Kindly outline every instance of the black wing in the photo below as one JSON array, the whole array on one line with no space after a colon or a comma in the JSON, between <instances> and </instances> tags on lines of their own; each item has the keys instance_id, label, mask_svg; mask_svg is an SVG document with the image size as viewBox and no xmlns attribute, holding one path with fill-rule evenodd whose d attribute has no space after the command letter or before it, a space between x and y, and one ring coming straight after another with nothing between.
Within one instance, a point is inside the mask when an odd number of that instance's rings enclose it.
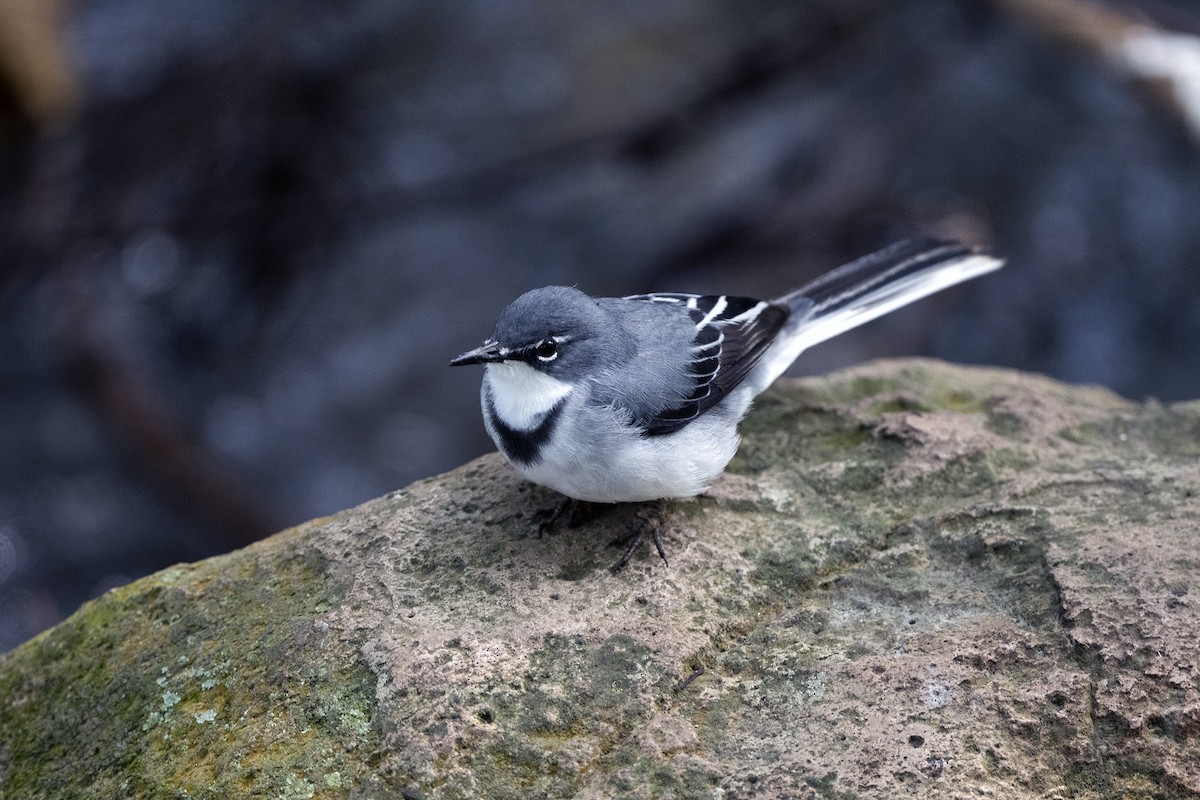
<instances>
[{"instance_id":1,"label":"black wing","mask_svg":"<svg viewBox=\"0 0 1200 800\"><path fill-rule=\"evenodd\" d=\"M720 401L742 381L764 353L789 315L787 307L750 298L726 296L658 293L631 296L624 299L682 305L696 326L690 370L694 383L692 392L677 406L665 409L652 420L646 431L647 435L667 434L680 429Z\"/></svg>"}]
</instances>

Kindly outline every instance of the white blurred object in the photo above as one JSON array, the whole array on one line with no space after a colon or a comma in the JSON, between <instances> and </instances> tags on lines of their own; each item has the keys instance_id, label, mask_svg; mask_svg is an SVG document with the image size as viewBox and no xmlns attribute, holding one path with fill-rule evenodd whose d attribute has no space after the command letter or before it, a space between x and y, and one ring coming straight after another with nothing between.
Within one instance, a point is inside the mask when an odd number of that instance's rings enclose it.
<instances>
[{"instance_id":1,"label":"white blurred object","mask_svg":"<svg viewBox=\"0 0 1200 800\"><path fill-rule=\"evenodd\" d=\"M1143 94L1166 104L1171 112L1187 127L1194 140L1200 143L1200 35L1166 27L1165 21L1145 21L1145 8L1122 8L1120 4L1103 4L1086 0L992 0L994 4L1043 37L1062 42L1085 51L1100 59L1111 69L1136 86ZM1180 13L1188 27L1196 27L1200 21L1180 9Z\"/></svg>"},{"instance_id":2,"label":"white blurred object","mask_svg":"<svg viewBox=\"0 0 1200 800\"><path fill-rule=\"evenodd\" d=\"M1160 30L1144 26L1131 26L1108 54L1116 66L1135 79L1164 81L1169 86L1173 99L1194 137L1200 140L1200 38L1194 35Z\"/></svg>"}]
</instances>

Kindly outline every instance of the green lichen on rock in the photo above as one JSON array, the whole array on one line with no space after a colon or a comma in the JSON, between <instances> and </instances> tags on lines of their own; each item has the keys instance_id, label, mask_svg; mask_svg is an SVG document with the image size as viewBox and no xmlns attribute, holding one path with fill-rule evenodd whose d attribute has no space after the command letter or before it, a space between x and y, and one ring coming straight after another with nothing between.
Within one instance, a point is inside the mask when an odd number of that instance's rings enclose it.
<instances>
[{"instance_id":1,"label":"green lichen on rock","mask_svg":"<svg viewBox=\"0 0 1200 800\"><path fill-rule=\"evenodd\" d=\"M306 787L369 777L367 762L378 746L379 732L374 723L374 679L349 647L333 635L324 617L341 600L323 578L323 558L311 550L290 547L301 537L294 531L278 535L271 546L171 569L111 592L85 606L70 619L5 656L0 671L3 720L0 724L0 798L166 797L315 796Z\"/></svg>"},{"instance_id":2,"label":"green lichen on rock","mask_svg":"<svg viewBox=\"0 0 1200 800\"><path fill-rule=\"evenodd\" d=\"M1200 796L1200 605L1194 600L1200 565L1200 404L1133 404L1100 389L1067 386L1027 374L904 361L875 363L824 378L783 383L764 396L743 426L744 444L728 473L701 499L677 504L664 524L670 567L646 550L618 577L606 571L616 554L604 544L634 522L636 507L614 507L573 529L538 536L538 524L558 503L553 493L521 482L495 455L224 557L167 571L107 594L55 629L0 658L0 800L67 797L578 798L964 797L1178 798Z\"/></svg>"}]
</instances>

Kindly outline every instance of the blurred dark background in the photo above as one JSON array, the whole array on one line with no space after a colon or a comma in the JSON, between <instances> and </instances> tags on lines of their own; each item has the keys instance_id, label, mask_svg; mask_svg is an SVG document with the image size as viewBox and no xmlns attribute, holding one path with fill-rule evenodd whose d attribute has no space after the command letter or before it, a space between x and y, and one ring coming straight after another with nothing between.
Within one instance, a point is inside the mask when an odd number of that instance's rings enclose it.
<instances>
[{"instance_id":1,"label":"blurred dark background","mask_svg":"<svg viewBox=\"0 0 1200 800\"><path fill-rule=\"evenodd\" d=\"M490 451L478 412L478 370L449 370L446 360L485 338L500 308L526 288L573 283L596 295L684 289L770 296L914 230L964 238L1008 257L1005 271L934 297L806 354L797 371L817 373L876 356L924 355L1025 369L1167 401L1200 397L1200 129L1170 71L1187 60L1198 11L1187 3L1098 4L1089 0L809 0L733 0L578 3L555 0L400 2L393 0L0 0L0 652L58 621L91 595L172 563L225 551L314 516L332 513ZM1122 36L1172 30L1168 45L1121 56Z\"/></svg>"}]
</instances>

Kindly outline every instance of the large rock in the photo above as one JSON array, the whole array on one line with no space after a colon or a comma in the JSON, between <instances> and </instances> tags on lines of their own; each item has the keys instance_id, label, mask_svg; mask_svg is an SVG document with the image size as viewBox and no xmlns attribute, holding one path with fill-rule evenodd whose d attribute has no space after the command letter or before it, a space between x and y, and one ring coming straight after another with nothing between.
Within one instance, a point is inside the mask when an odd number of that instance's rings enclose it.
<instances>
[{"instance_id":1,"label":"large rock","mask_svg":"<svg viewBox=\"0 0 1200 800\"><path fill-rule=\"evenodd\" d=\"M1200 793L1200 404L1134 404L1100 389L1068 386L1028 374L902 361L876 363L825 378L785 383L765 395L744 425L745 441L730 471L704 498L675 505L664 528L669 567L647 549L616 577L606 568L618 555L604 544L632 521L637 509L617 507L576 528L538 538L537 519L557 504L553 493L521 482L495 455L220 558L174 568L108 593L64 623L0 658L0 799L73 797L497 798L564 797L1194 797Z\"/></svg>"}]
</instances>

